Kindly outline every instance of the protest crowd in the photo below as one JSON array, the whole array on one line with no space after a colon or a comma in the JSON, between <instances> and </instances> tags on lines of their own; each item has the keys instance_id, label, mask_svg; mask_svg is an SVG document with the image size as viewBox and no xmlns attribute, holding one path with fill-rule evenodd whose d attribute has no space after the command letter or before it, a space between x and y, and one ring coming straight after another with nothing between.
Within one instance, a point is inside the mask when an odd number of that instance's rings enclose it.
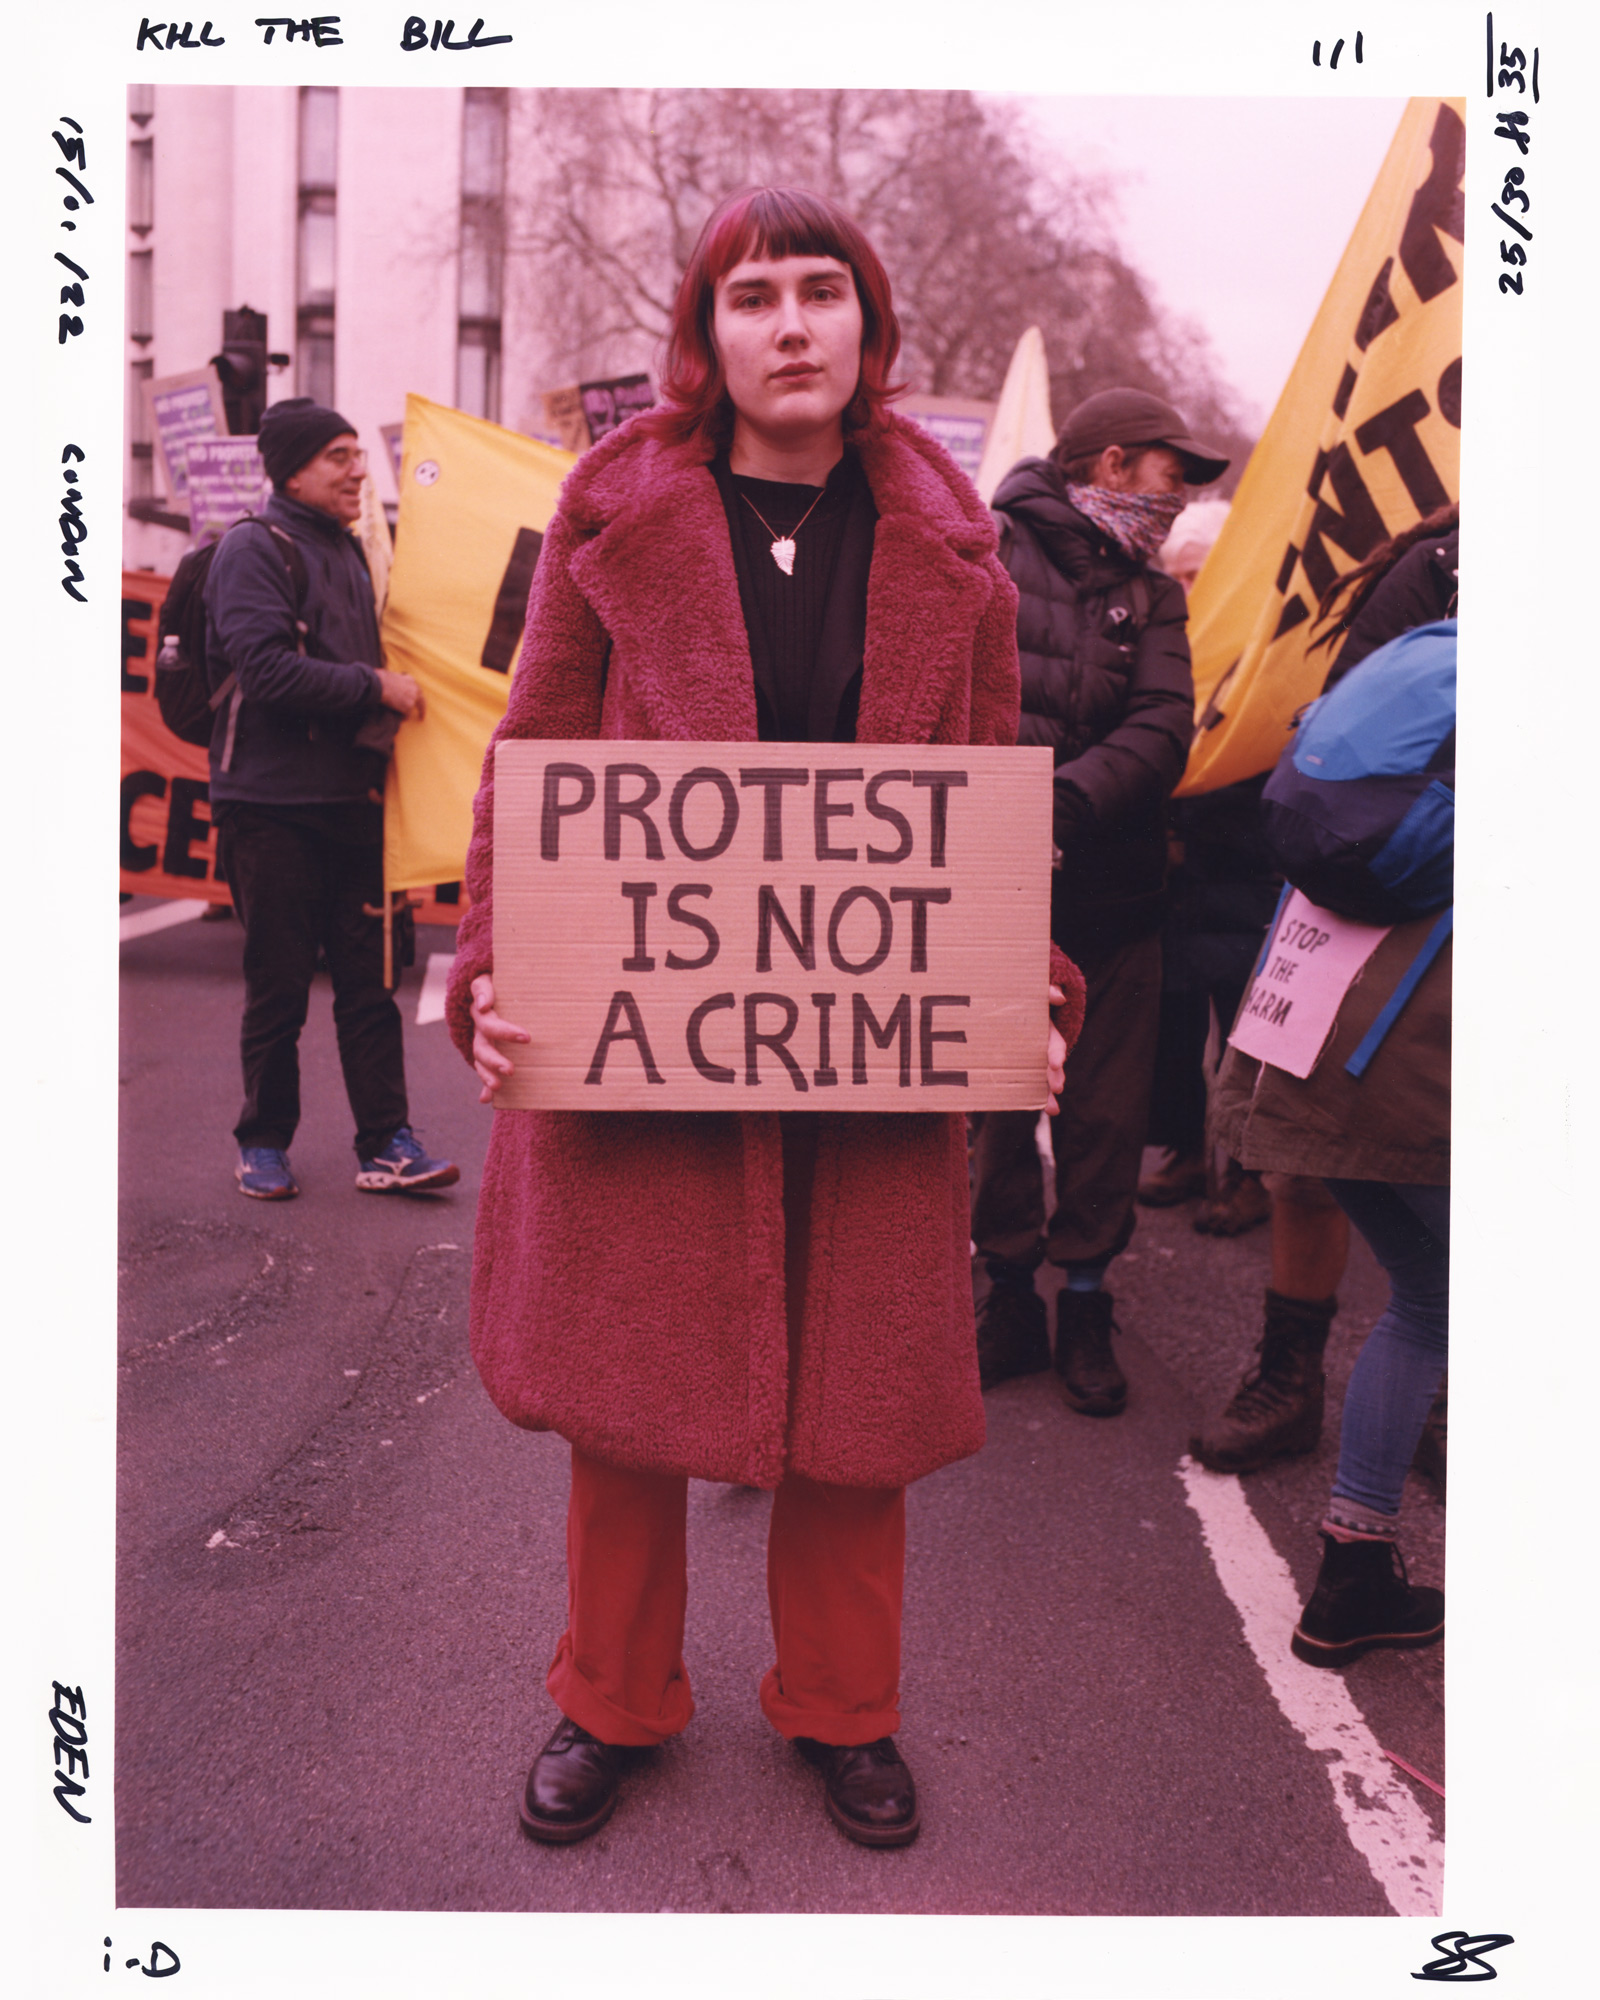
<instances>
[{"instance_id":1,"label":"protest crowd","mask_svg":"<svg viewBox=\"0 0 1600 2000\"><path fill-rule=\"evenodd\" d=\"M1054 1374L1066 1424L1111 1425L1131 1406L1118 1346L1118 1267L1145 1208L1184 1208L1201 1234L1271 1233L1271 1276L1257 1325L1239 1328L1238 1390L1195 1429L1191 1457L1217 1476L1243 1476L1340 1435L1316 1581L1291 1639L1298 1660L1325 1669L1443 1637L1443 1592L1409 1580L1399 1549L1404 1479L1415 1463L1443 1492L1449 1226L1450 931L1458 511L1447 499L1367 546L1304 605L1306 677L1266 761L1225 783L1184 788L1198 726L1188 597L1231 512L1213 493L1231 458L1146 387L1101 388L1067 411L1048 447L1016 458L985 497L932 434L897 408L900 335L889 271L840 204L792 186L732 194L709 217L682 274L653 400L577 456L539 541L518 644L477 793L446 1006L450 1033L491 1105L540 1038L505 997L496 934L497 747L521 741L812 745L1049 751L1048 934L1036 937L1037 1093L1027 1108L835 1110L825 1011L813 1092L776 1113L496 1108L478 1202L470 1340L480 1378L505 1417L571 1444L567 1630L542 1636L556 1718L518 1801L527 1833L554 1845L593 1835L626 1797L628 1771L687 1725L685 1506L692 1478L770 1490L771 1663L757 1697L768 1722L821 1773L823 1807L844 1836L869 1848L908 1845L923 1823L915 1780L898 1749L907 1485L983 1448L986 1400L1015 1378ZM413 1130L395 991L403 927L385 870L385 782L398 742L430 725L420 678L389 667L360 521L366 462L355 427L323 401L296 395L269 404L255 436L271 497L182 564L165 600L162 701L197 703L220 866L244 940L237 1190L262 1203L304 1198L289 1159L301 1113L298 1047L317 970L327 969L361 1190L432 1199L460 1177ZM1335 1409L1322 1366L1354 1227L1385 1271L1391 1296ZM638 1013L613 1013L613 1058L652 1060ZM615 826L654 833L644 792L608 797ZM1312 1014L1322 1025L1305 1049L1273 1039ZM784 1036L746 1031L799 1079ZM834 1022L834 1063L846 1064L848 994ZM573 808L546 789L548 828Z\"/></svg>"}]
</instances>

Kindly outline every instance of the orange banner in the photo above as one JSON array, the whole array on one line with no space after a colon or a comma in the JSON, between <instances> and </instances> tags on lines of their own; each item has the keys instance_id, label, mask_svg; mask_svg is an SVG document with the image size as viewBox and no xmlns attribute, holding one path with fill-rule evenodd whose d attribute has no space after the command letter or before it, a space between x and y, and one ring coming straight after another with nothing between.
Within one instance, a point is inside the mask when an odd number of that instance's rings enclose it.
<instances>
[{"instance_id":1,"label":"orange banner","mask_svg":"<svg viewBox=\"0 0 1600 2000\"><path fill-rule=\"evenodd\" d=\"M171 579L145 571L122 572L121 645L122 751L120 838L120 889L125 893L228 903L229 889L216 870L215 835L210 822L208 752L175 738L163 724L154 691L154 661L158 645L157 624ZM465 891L448 883L428 892L412 892L418 923L454 925L465 906Z\"/></svg>"},{"instance_id":2,"label":"orange banner","mask_svg":"<svg viewBox=\"0 0 1600 2000\"><path fill-rule=\"evenodd\" d=\"M154 661L158 645L157 624L170 580L150 572L122 572L121 643L122 752L120 886L127 893L228 902L228 888L216 873L215 842L210 823L207 752L176 739L163 725L154 693Z\"/></svg>"}]
</instances>

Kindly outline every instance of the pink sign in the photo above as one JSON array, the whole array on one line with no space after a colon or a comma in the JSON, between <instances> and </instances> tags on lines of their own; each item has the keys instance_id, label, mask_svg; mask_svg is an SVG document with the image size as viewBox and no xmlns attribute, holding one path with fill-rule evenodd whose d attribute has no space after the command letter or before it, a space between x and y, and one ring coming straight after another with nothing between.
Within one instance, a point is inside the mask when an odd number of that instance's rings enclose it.
<instances>
[{"instance_id":1,"label":"pink sign","mask_svg":"<svg viewBox=\"0 0 1600 2000\"><path fill-rule=\"evenodd\" d=\"M1342 1001L1389 928L1356 923L1314 905L1296 890L1282 907L1267 955L1228 1039L1243 1053L1304 1079L1311 1074L1326 1044Z\"/></svg>"}]
</instances>

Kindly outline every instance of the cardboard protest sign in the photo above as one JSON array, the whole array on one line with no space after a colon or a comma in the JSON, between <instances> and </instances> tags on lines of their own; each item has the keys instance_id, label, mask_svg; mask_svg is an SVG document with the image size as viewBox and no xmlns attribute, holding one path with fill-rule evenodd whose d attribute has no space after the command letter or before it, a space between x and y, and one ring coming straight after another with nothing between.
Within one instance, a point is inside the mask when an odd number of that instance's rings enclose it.
<instances>
[{"instance_id":1,"label":"cardboard protest sign","mask_svg":"<svg viewBox=\"0 0 1600 2000\"><path fill-rule=\"evenodd\" d=\"M950 1111L1042 1107L1046 1092L1052 761L1049 749L861 744L501 741L495 763L495 970L497 1011L531 1033L496 1101L500 1108Z\"/></svg>"},{"instance_id":2,"label":"cardboard protest sign","mask_svg":"<svg viewBox=\"0 0 1600 2000\"><path fill-rule=\"evenodd\" d=\"M1310 1076L1332 1031L1341 1003L1389 928L1353 922L1313 904L1297 890L1285 899L1253 985L1228 1039L1242 1052L1303 1079Z\"/></svg>"},{"instance_id":3,"label":"cardboard protest sign","mask_svg":"<svg viewBox=\"0 0 1600 2000\"><path fill-rule=\"evenodd\" d=\"M1277 407L1245 470L1227 520L1205 563L1189 603L1198 728L1179 795L1210 791L1270 769L1289 740L1296 711L1321 691L1331 656L1327 649L1309 652L1318 601L1329 585L1386 539L1459 496L1465 140L1461 100L1412 99Z\"/></svg>"},{"instance_id":4,"label":"cardboard protest sign","mask_svg":"<svg viewBox=\"0 0 1600 2000\"><path fill-rule=\"evenodd\" d=\"M215 369L211 366L145 381L142 385L151 425L164 470L168 495L180 506L186 503L188 490L186 448L191 439L227 436L227 424L221 389Z\"/></svg>"},{"instance_id":5,"label":"cardboard protest sign","mask_svg":"<svg viewBox=\"0 0 1600 2000\"><path fill-rule=\"evenodd\" d=\"M896 412L911 419L940 442L970 479L976 480L982 462L984 447L997 407L994 402L927 394L912 394L896 400Z\"/></svg>"},{"instance_id":6,"label":"cardboard protest sign","mask_svg":"<svg viewBox=\"0 0 1600 2000\"><path fill-rule=\"evenodd\" d=\"M638 373L626 376L579 384L579 395L590 440L596 442L617 428L633 414L653 407L655 399L648 374Z\"/></svg>"},{"instance_id":7,"label":"cardboard protest sign","mask_svg":"<svg viewBox=\"0 0 1600 2000\"><path fill-rule=\"evenodd\" d=\"M558 390L544 392L542 398L542 417L548 432L548 440L576 455L589 448L592 441L580 388L575 384Z\"/></svg>"},{"instance_id":8,"label":"cardboard protest sign","mask_svg":"<svg viewBox=\"0 0 1600 2000\"><path fill-rule=\"evenodd\" d=\"M191 534L197 542L219 539L235 522L260 511L272 492L254 436L190 438L183 448Z\"/></svg>"}]
</instances>

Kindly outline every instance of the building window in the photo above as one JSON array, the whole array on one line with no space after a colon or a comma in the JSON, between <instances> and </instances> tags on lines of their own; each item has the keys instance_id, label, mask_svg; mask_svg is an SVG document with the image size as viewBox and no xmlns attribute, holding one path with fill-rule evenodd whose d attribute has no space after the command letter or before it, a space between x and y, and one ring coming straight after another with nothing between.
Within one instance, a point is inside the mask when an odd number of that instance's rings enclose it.
<instances>
[{"instance_id":1,"label":"building window","mask_svg":"<svg viewBox=\"0 0 1600 2000\"><path fill-rule=\"evenodd\" d=\"M502 89L467 89L463 96L460 258L458 330L457 407L468 413L499 422L501 330L505 233L505 174L508 92Z\"/></svg>"},{"instance_id":2,"label":"building window","mask_svg":"<svg viewBox=\"0 0 1600 2000\"><path fill-rule=\"evenodd\" d=\"M297 315L297 386L300 393L331 407L334 399L338 89L305 87L300 90Z\"/></svg>"},{"instance_id":3,"label":"building window","mask_svg":"<svg viewBox=\"0 0 1600 2000\"><path fill-rule=\"evenodd\" d=\"M142 385L153 377L154 362L150 358L132 361L130 371L130 405L128 427L130 446L130 468L129 489L131 497L148 498L154 495L154 451L148 407Z\"/></svg>"},{"instance_id":4,"label":"building window","mask_svg":"<svg viewBox=\"0 0 1600 2000\"><path fill-rule=\"evenodd\" d=\"M147 137L130 142L127 205L128 226L140 237L147 235L153 226L153 201L154 187L153 164L153 138Z\"/></svg>"},{"instance_id":5,"label":"building window","mask_svg":"<svg viewBox=\"0 0 1600 2000\"><path fill-rule=\"evenodd\" d=\"M131 252L128 260L129 282L128 317L128 334L134 342L145 344L153 340L153 252L149 250Z\"/></svg>"}]
</instances>

